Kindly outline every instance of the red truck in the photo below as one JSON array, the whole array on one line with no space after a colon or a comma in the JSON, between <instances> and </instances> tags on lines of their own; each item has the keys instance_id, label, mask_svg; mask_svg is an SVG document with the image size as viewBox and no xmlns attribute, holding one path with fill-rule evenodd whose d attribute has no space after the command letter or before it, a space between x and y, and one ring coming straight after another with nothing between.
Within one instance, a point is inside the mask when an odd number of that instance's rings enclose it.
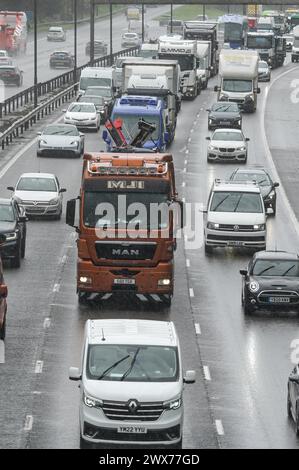
<instances>
[{"instance_id":1,"label":"red truck","mask_svg":"<svg viewBox=\"0 0 299 470\"><path fill-rule=\"evenodd\" d=\"M15 55L26 52L27 42L27 18L25 12L17 11L0 11L0 49L5 50L11 55Z\"/></svg>"}]
</instances>

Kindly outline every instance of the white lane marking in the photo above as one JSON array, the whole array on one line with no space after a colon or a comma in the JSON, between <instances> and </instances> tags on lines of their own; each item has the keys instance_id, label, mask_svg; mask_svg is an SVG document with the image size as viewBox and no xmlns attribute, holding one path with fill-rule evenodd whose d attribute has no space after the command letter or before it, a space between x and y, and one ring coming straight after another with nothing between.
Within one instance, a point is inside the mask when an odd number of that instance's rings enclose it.
<instances>
[{"instance_id":1,"label":"white lane marking","mask_svg":"<svg viewBox=\"0 0 299 470\"><path fill-rule=\"evenodd\" d=\"M63 255L65 256L62 256L60 263L63 264L65 264L67 260L67 255Z\"/></svg>"},{"instance_id":2,"label":"white lane marking","mask_svg":"<svg viewBox=\"0 0 299 470\"><path fill-rule=\"evenodd\" d=\"M192 299L194 296L194 292L193 288L189 288L189 294Z\"/></svg>"},{"instance_id":3,"label":"white lane marking","mask_svg":"<svg viewBox=\"0 0 299 470\"><path fill-rule=\"evenodd\" d=\"M4 341L1 340L0 343L0 364L4 364L5 362L5 345Z\"/></svg>"},{"instance_id":4,"label":"white lane marking","mask_svg":"<svg viewBox=\"0 0 299 470\"><path fill-rule=\"evenodd\" d=\"M59 283L55 283L53 288L53 292L59 292L60 288L60 284Z\"/></svg>"},{"instance_id":5,"label":"white lane marking","mask_svg":"<svg viewBox=\"0 0 299 470\"><path fill-rule=\"evenodd\" d=\"M43 367L43 361L39 360L37 360L36 363L35 368L35 372L36 374L41 373L42 373Z\"/></svg>"},{"instance_id":6,"label":"white lane marking","mask_svg":"<svg viewBox=\"0 0 299 470\"><path fill-rule=\"evenodd\" d=\"M186 183L184 182L182 182L182 187L185 187Z\"/></svg>"},{"instance_id":7,"label":"white lane marking","mask_svg":"<svg viewBox=\"0 0 299 470\"><path fill-rule=\"evenodd\" d=\"M184 203L186 202L186 198L184 196L182 199L183 204Z\"/></svg>"},{"instance_id":8,"label":"white lane marking","mask_svg":"<svg viewBox=\"0 0 299 470\"><path fill-rule=\"evenodd\" d=\"M190 133L193 133L194 131L193 127L190 131Z\"/></svg>"},{"instance_id":9,"label":"white lane marking","mask_svg":"<svg viewBox=\"0 0 299 470\"><path fill-rule=\"evenodd\" d=\"M209 367L207 366L203 366L203 370L205 378L207 381L211 381L211 377Z\"/></svg>"},{"instance_id":10,"label":"white lane marking","mask_svg":"<svg viewBox=\"0 0 299 470\"><path fill-rule=\"evenodd\" d=\"M187 169L188 168L184 167L183 172L186 173Z\"/></svg>"},{"instance_id":11,"label":"white lane marking","mask_svg":"<svg viewBox=\"0 0 299 470\"><path fill-rule=\"evenodd\" d=\"M191 141L191 137L189 137L188 140L189 144Z\"/></svg>"},{"instance_id":12,"label":"white lane marking","mask_svg":"<svg viewBox=\"0 0 299 470\"><path fill-rule=\"evenodd\" d=\"M53 307L60 307L64 308L75 309L76 307L76 305L72 304L65 304L55 303L51 303L50 306Z\"/></svg>"},{"instance_id":13,"label":"white lane marking","mask_svg":"<svg viewBox=\"0 0 299 470\"><path fill-rule=\"evenodd\" d=\"M279 79L288 74L296 70L299 70L295 67L285 72L284 72L274 79L269 86L265 89L265 97L263 101L261 117L262 135L264 143L264 147L266 151L266 156L268 160L269 164L271 168L272 178L280 183L279 190L280 196L284 201L284 203L288 211L296 232L299 238L299 223L292 207L290 203L285 190L283 186L274 162L268 142L265 129L265 113L269 92L274 83Z\"/></svg>"},{"instance_id":14,"label":"white lane marking","mask_svg":"<svg viewBox=\"0 0 299 470\"><path fill-rule=\"evenodd\" d=\"M42 392L40 391L33 391L32 393L35 395L41 395Z\"/></svg>"},{"instance_id":15,"label":"white lane marking","mask_svg":"<svg viewBox=\"0 0 299 470\"><path fill-rule=\"evenodd\" d=\"M186 265L188 269L190 266L190 260L188 259L186 259Z\"/></svg>"},{"instance_id":16,"label":"white lane marking","mask_svg":"<svg viewBox=\"0 0 299 470\"><path fill-rule=\"evenodd\" d=\"M184 161L184 165L187 165L188 161L186 158Z\"/></svg>"},{"instance_id":17,"label":"white lane marking","mask_svg":"<svg viewBox=\"0 0 299 470\"><path fill-rule=\"evenodd\" d=\"M188 240L188 236L186 235L184 235L184 241L187 242Z\"/></svg>"},{"instance_id":18,"label":"white lane marking","mask_svg":"<svg viewBox=\"0 0 299 470\"><path fill-rule=\"evenodd\" d=\"M189 154L189 150L187 149L185 152L186 156L187 155Z\"/></svg>"},{"instance_id":19,"label":"white lane marking","mask_svg":"<svg viewBox=\"0 0 299 470\"><path fill-rule=\"evenodd\" d=\"M197 335L201 335L201 330L200 325L199 323L195 323L195 330Z\"/></svg>"},{"instance_id":20,"label":"white lane marking","mask_svg":"<svg viewBox=\"0 0 299 470\"><path fill-rule=\"evenodd\" d=\"M32 429L33 423L33 416L31 415L26 415L24 427L24 431L30 431Z\"/></svg>"},{"instance_id":21,"label":"white lane marking","mask_svg":"<svg viewBox=\"0 0 299 470\"><path fill-rule=\"evenodd\" d=\"M47 316L44 320L43 324L43 328L45 329L50 327L51 323L51 319L48 317Z\"/></svg>"},{"instance_id":22,"label":"white lane marking","mask_svg":"<svg viewBox=\"0 0 299 470\"><path fill-rule=\"evenodd\" d=\"M224 435L224 431L222 423L222 421L218 419L216 419L215 422L216 427L217 431L218 434L220 435Z\"/></svg>"}]
</instances>

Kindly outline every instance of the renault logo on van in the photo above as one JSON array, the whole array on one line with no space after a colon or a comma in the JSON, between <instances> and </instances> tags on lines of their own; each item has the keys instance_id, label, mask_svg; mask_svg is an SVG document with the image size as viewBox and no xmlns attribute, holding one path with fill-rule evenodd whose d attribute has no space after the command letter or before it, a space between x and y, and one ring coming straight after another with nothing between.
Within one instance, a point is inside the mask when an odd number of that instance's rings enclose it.
<instances>
[{"instance_id":1,"label":"renault logo on van","mask_svg":"<svg viewBox=\"0 0 299 470\"><path fill-rule=\"evenodd\" d=\"M129 400L128 405L128 407L131 413L133 413L137 410L138 406L138 404L137 400Z\"/></svg>"}]
</instances>

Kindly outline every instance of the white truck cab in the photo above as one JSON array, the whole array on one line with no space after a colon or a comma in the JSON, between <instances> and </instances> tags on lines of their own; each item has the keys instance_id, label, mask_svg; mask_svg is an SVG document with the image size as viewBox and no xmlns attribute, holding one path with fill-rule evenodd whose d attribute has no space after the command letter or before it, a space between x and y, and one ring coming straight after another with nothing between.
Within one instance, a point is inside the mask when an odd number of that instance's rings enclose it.
<instances>
[{"instance_id":1,"label":"white truck cab","mask_svg":"<svg viewBox=\"0 0 299 470\"><path fill-rule=\"evenodd\" d=\"M195 383L195 371L187 371L183 378L181 353L177 334L173 322L144 320L108 319L104 320L90 320L86 321L81 369L70 367L69 379L80 381L80 403L79 407L80 427L80 444L82 449L92 444L119 445L128 444L136 446L151 445L156 446L181 447L183 424L183 383Z\"/></svg>"}]
</instances>

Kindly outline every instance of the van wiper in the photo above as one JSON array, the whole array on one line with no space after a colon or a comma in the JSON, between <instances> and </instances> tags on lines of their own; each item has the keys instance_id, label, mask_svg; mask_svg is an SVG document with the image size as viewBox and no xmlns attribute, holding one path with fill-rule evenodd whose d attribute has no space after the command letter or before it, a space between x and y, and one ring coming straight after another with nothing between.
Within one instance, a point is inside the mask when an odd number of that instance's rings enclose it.
<instances>
[{"instance_id":1,"label":"van wiper","mask_svg":"<svg viewBox=\"0 0 299 470\"><path fill-rule=\"evenodd\" d=\"M243 196L243 194L241 194L238 200L233 212L236 212L240 202Z\"/></svg>"},{"instance_id":2,"label":"van wiper","mask_svg":"<svg viewBox=\"0 0 299 470\"><path fill-rule=\"evenodd\" d=\"M110 367L103 371L103 372L97 379L97 380L101 380L103 378L112 370L118 365L130 357L130 355L128 354L116 362L111 365Z\"/></svg>"},{"instance_id":3,"label":"van wiper","mask_svg":"<svg viewBox=\"0 0 299 470\"><path fill-rule=\"evenodd\" d=\"M139 347L138 347L133 357L130 365L126 372L124 373L120 379L120 381L123 381L131 372L133 368L136 361L137 356L141 348Z\"/></svg>"},{"instance_id":4,"label":"van wiper","mask_svg":"<svg viewBox=\"0 0 299 470\"><path fill-rule=\"evenodd\" d=\"M212 211L215 212L213 211L217 211L217 210L222 204L230 195L231 194L229 194L225 196L215 207Z\"/></svg>"}]
</instances>

